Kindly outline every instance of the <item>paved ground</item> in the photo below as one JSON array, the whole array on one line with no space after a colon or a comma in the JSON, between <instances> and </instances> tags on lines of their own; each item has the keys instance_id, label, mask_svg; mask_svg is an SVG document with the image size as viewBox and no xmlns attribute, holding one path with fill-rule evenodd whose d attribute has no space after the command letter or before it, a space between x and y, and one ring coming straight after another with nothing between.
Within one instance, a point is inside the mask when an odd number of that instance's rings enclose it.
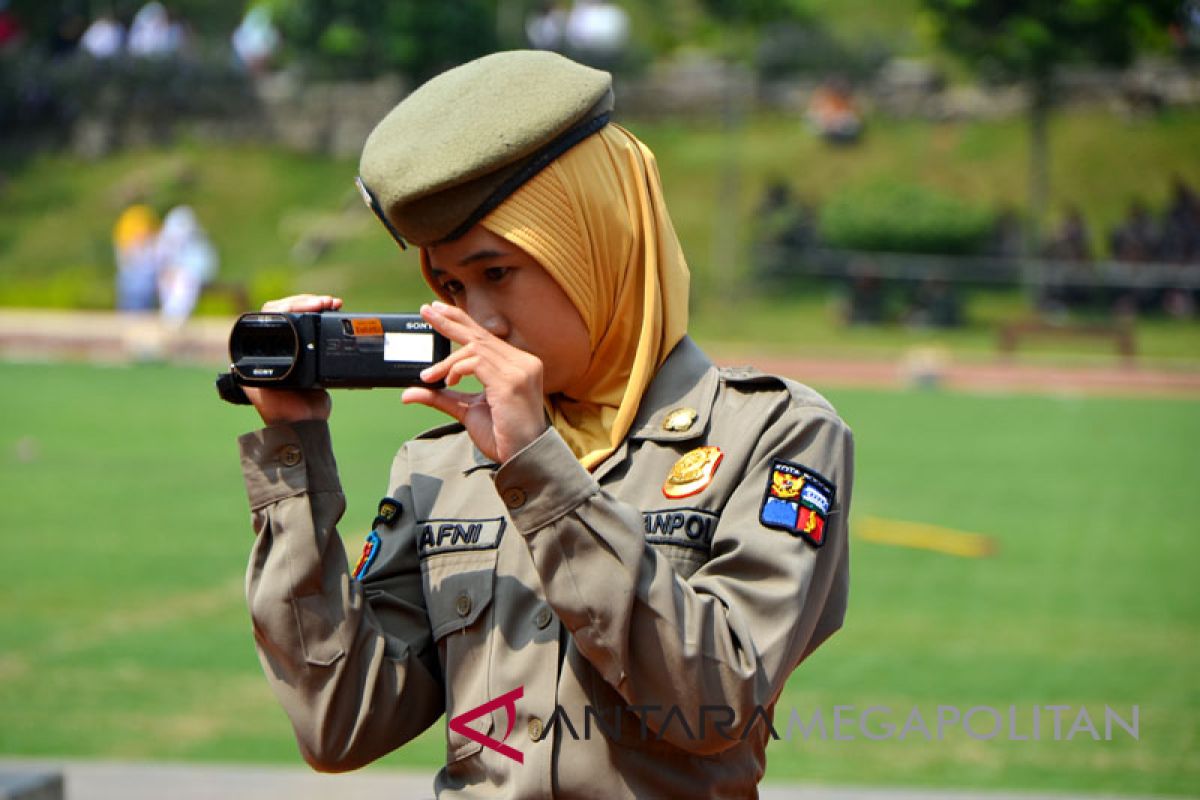
<instances>
[{"instance_id":1,"label":"paved ground","mask_svg":"<svg viewBox=\"0 0 1200 800\"><path fill-rule=\"evenodd\" d=\"M318 775L302 767L276 767L36 760L0 759L0 798L4 798L4 773L62 773L65 778L66 800L281 800L340 800L347 797L383 797L407 800L431 797L432 775L376 770L340 775ZM932 790L900 790L768 784L760 788L761 800L1099 800L1116 796ZM1120 800L1142 800L1125 796Z\"/></svg>"},{"instance_id":2,"label":"paved ground","mask_svg":"<svg viewBox=\"0 0 1200 800\"><path fill-rule=\"evenodd\" d=\"M922 381L955 390L1044 394L1159 395L1200 398L1200 366L1165 369L1111 361L1093 366L1067 366L1023 363L999 358L973 363L956 363L929 351L918 351L901 360L781 357L754 357L755 366L821 387L901 387ZM175 335L162 331L154 319L104 312L73 312L0 310L0 358L63 360L68 359L112 362L143 358L161 358L216 366L227 362L227 337L233 319L210 318L195 320ZM739 363L743 360L715 352L718 363Z\"/></svg>"}]
</instances>

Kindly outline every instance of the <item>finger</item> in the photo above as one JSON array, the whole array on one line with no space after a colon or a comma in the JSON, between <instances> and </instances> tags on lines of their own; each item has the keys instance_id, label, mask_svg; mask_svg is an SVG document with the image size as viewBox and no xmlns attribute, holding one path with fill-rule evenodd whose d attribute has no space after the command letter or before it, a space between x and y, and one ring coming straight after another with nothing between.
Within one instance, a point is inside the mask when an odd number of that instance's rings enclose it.
<instances>
[{"instance_id":1,"label":"finger","mask_svg":"<svg viewBox=\"0 0 1200 800\"><path fill-rule=\"evenodd\" d=\"M475 374L479 367L480 355L472 347L468 346L453 353L445 359L432 365L421 372L420 377L426 383L436 383L443 380L451 386L467 375Z\"/></svg>"},{"instance_id":2,"label":"finger","mask_svg":"<svg viewBox=\"0 0 1200 800\"><path fill-rule=\"evenodd\" d=\"M420 404L430 407L447 414L461 423L470 407L481 400L481 396L477 393L466 393L449 390L434 390L423 387L409 387L403 392L401 398L404 404Z\"/></svg>"},{"instance_id":3,"label":"finger","mask_svg":"<svg viewBox=\"0 0 1200 800\"><path fill-rule=\"evenodd\" d=\"M262 308L262 312L285 313L317 312L327 310L336 310L341 308L343 303L341 298L329 295L300 294L266 302Z\"/></svg>"},{"instance_id":4,"label":"finger","mask_svg":"<svg viewBox=\"0 0 1200 800\"><path fill-rule=\"evenodd\" d=\"M439 302L421 306L420 312L423 318L441 333L456 343L464 345L473 341L497 340L495 336L488 331L460 308Z\"/></svg>"},{"instance_id":5,"label":"finger","mask_svg":"<svg viewBox=\"0 0 1200 800\"><path fill-rule=\"evenodd\" d=\"M342 307L342 298L329 295L301 294L288 297L268 303L272 308L263 307L264 311L285 312L309 312L330 311Z\"/></svg>"},{"instance_id":6,"label":"finger","mask_svg":"<svg viewBox=\"0 0 1200 800\"><path fill-rule=\"evenodd\" d=\"M520 368L516 362L516 356L525 354L500 342L500 348L488 347L476 341L454 352L442 361L427 368L419 374L423 382L432 384L443 380L447 386L457 385L464 377L473 376L486 386L497 388L502 384L527 382L535 373Z\"/></svg>"},{"instance_id":7,"label":"finger","mask_svg":"<svg viewBox=\"0 0 1200 800\"><path fill-rule=\"evenodd\" d=\"M477 374L481 359L477 357L472 357L459 360L451 366L445 377L445 382L447 386L455 386L465 377Z\"/></svg>"},{"instance_id":8,"label":"finger","mask_svg":"<svg viewBox=\"0 0 1200 800\"><path fill-rule=\"evenodd\" d=\"M421 379L428 383L433 383L443 379L452 367L461 360L477 355L470 347L464 347L455 350L444 359L424 369L420 374Z\"/></svg>"},{"instance_id":9,"label":"finger","mask_svg":"<svg viewBox=\"0 0 1200 800\"><path fill-rule=\"evenodd\" d=\"M474 320L462 309L441 303L421 306L422 317L438 331L462 346L440 363L446 370L459 360L475 354L491 365L501 367L506 363L519 361L530 355L496 336ZM431 382L438 379L444 370L439 370L422 379ZM432 371L440 365L434 365Z\"/></svg>"}]
</instances>

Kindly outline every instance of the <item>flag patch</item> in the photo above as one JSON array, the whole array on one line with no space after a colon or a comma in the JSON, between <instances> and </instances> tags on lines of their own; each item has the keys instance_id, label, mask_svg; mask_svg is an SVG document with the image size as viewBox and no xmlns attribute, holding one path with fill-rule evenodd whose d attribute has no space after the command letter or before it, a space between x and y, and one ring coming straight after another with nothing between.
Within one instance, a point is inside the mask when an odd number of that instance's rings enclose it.
<instances>
[{"instance_id":1,"label":"flag patch","mask_svg":"<svg viewBox=\"0 0 1200 800\"><path fill-rule=\"evenodd\" d=\"M373 530L368 535L360 558L353 572L353 579L361 581L373 563L378 553L381 543L379 535Z\"/></svg>"},{"instance_id":2,"label":"flag patch","mask_svg":"<svg viewBox=\"0 0 1200 800\"><path fill-rule=\"evenodd\" d=\"M836 495L836 487L821 475L802 465L781 459L773 459L767 487L760 510L760 521L764 526L786 531L794 536L801 536L816 548L824 543L826 526Z\"/></svg>"}]
</instances>

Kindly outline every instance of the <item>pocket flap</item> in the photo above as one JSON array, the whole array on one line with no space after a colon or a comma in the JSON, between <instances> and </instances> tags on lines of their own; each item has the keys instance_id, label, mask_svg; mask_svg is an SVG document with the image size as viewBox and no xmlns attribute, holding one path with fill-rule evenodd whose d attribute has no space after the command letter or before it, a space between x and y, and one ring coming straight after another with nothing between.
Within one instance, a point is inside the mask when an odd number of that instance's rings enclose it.
<instances>
[{"instance_id":1,"label":"pocket flap","mask_svg":"<svg viewBox=\"0 0 1200 800\"><path fill-rule=\"evenodd\" d=\"M421 566L425 574L428 613L434 638L439 640L450 633L465 629L476 623L492 602L495 573L495 552L435 556L424 561Z\"/></svg>"}]
</instances>

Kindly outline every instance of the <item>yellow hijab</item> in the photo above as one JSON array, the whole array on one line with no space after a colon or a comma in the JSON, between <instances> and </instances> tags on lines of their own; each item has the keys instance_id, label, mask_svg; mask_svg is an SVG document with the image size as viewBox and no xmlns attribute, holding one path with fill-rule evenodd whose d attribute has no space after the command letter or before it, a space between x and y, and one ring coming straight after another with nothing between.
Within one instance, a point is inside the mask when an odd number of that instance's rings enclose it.
<instances>
[{"instance_id":1,"label":"yellow hijab","mask_svg":"<svg viewBox=\"0 0 1200 800\"><path fill-rule=\"evenodd\" d=\"M631 133L612 123L562 155L522 186L480 222L488 230L522 249L553 276L582 316L591 337L591 365L577 385L546 399L551 422L586 469L593 469L611 455L629 431L645 391L663 361L687 331L689 271L666 208L654 154ZM427 281L438 292L437 284L429 279L427 260L423 251L421 258Z\"/></svg>"}]
</instances>

